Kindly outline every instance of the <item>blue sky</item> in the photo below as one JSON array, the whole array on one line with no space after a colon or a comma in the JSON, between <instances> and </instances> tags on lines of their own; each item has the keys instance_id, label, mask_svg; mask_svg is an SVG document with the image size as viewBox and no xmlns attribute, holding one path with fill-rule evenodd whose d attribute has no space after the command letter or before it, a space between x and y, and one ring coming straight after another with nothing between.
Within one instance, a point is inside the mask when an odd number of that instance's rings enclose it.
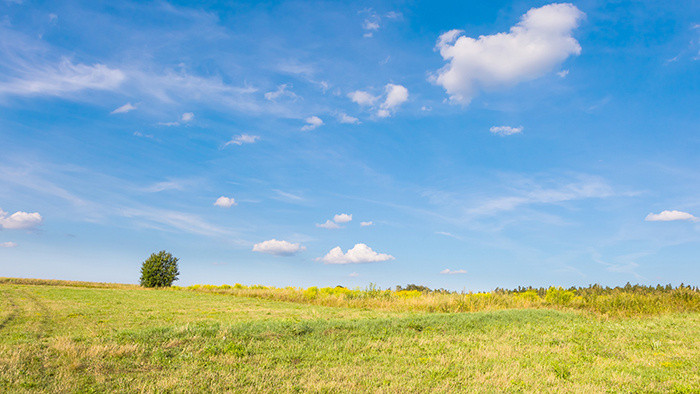
<instances>
[{"instance_id":1,"label":"blue sky","mask_svg":"<svg viewBox=\"0 0 700 394\"><path fill-rule=\"evenodd\" d=\"M140 264L150 253L164 248L180 258L181 284L256 283L279 286L388 286L410 283L461 290L487 290L495 287L643 283L695 283L700 276L700 139L699 117L700 13L695 2L584 1L572 3L524 2L235 2L123 2L3 0L0 9L0 276L52 278L137 283Z\"/></svg>"}]
</instances>

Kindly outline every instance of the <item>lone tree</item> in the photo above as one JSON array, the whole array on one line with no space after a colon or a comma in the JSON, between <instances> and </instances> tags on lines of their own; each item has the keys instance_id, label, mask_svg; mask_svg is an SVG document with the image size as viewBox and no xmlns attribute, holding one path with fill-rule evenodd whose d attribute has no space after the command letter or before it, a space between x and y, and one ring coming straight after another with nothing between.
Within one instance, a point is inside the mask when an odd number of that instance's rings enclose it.
<instances>
[{"instance_id":1,"label":"lone tree","mask_svg":"<svg viewBox=\"0 0 700 394\"><path fill-rule=\"evenodd\" d=\"M141 273L140 284L145 287L164 287L171 286L174 281L178 279L179 272L177 263L179 259L174 257L169 253L165 251L159 251L161 252L151 254L149 258L144 261L141 268Z\"/></svg>"}]
</instances>

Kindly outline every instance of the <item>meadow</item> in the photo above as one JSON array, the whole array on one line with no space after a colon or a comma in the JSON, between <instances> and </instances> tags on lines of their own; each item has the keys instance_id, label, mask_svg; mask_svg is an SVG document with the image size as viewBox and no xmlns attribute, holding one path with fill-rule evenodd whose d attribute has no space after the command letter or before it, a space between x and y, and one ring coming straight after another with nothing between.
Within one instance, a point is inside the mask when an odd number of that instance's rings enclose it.
<instances>
[{"instance_id":1,"label":"meadow","mask_svg":"<svg viewBox=\"0 0 700 394\"><path fill-rule=\"evenodd\" d=\"M700 392L700 293L696 288L634 287L608 289L594 286L581 289L523 289L470 294L399 289L289 288L278 289L262 286L193 286L184 288L148 289L130 285L0 278L0 392L68 391L167 392L215 391L256 392L476 392Z\"/></svg>"}]
</instances>

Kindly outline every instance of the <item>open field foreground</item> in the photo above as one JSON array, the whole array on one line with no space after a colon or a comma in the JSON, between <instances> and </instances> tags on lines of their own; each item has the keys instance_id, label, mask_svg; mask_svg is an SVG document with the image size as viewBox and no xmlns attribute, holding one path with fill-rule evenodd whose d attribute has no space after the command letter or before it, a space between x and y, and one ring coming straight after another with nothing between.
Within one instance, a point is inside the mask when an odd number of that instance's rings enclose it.
<instances>
[{"instance_id":1,"label":"open field foreground","mask_svg":"<svg viewBox=\"0 0 700 394\"><path fill-rule=\"evenodd\" d=\"M397 392L458 391L655 392L700 392L700 314L696 311L661 313L623 317L572 309L509 309L467 313L449 313L315 305L186 290L147 290L132 286L58 286L0 283L0 392L35 391L210 391Z\"/></svg>"}]
</instances>

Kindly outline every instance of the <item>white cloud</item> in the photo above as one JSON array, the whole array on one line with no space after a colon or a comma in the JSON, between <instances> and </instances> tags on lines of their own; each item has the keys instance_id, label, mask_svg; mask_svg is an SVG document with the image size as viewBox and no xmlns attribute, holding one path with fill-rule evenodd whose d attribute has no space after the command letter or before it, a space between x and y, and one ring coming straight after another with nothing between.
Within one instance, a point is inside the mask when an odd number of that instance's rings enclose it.
<instances>
[{"instance_id":1,"label":"white cloud","mask_svg":"<svg viewBox=\"0 0 700 394\"><path fill-rule=\"evenodd\" d=\"M0 247L5 248L12 248L17 246L17 243L7 241L9 242L6 242L0 243Z\"/></svg>"},{"instance_id":2,"label":"white cloud","mask_svg":"<svg viewBox=\"0 0 700 394\"><path fill-rule=\"evenodd\" d=\"M557 72L557 75L562 78L564 78L569 74L569 70L567 69L568 70L564 70Z\"/></svg>"},{"instance_id":3,"label":"white cloud","mask_svg":"<svg viewBox=\"0 0 700 394\"><path fill-rule=\"evenodd\" d=\"M251 143L255 143L258 139L259 141L260 137L255 135L244 134L240 134L242 135L235 136L229 141L224 144L223 147L225 147L231 145L241 145Z\"/></svg>"},{"instance_id":4,"label":"white cloud","mask_svg":"<svg viewBox=\"0 0 700 394\"><path fill-rule=\"evenodd\" d=\"M373 221L364 221L359 224L363 227L372 226L374 225Z\"/></svg>"},{"instance_id":5,"label":"white cloud","mask_svg":"<svg viewBox=\"0 0 700 394\"><path fill-rule=\"evenodd\" d=\"M379 29L380 27L379 20L375 19L377 18L373 18L371 19L369 18L364 20L363 24L363 28L364 30L375 31Z\"/></svg>"},{"instance_id":6,"label":"white cloud","mask_svg":"<svg viewBox=\"0 0 700 394\"><path fill-rule=\"evenodd\" d=\"M467 271L463 269L454 270L446 269L445 269L441 271L440 270L440 274L453 275L462 274L466 274L467 272Z\"/></svg>"},{"instance_id":7,"label":"white cloud","mask_svg":"<svg viewBox=\"0 0 700 394\"><path fill-rule=\"evenodd\" d=\"M160 225L163 225L185 232L207 236L220 236L230 238L234 233L230 229L217 226L207 222L199 216L183 212L158 209L154 207L145 207L143 208L125 208L120 211L121 215L129 218L133 217L141 219L145 222L141 225L162 230L167 230Z\"/></svg>"},{"instance_id":8,"label":"white cloud","mask_svg":"<svg viewBox=\"0 0 700 394\"><path fill-rule=\"evenodd\" d=\"M500 33L480 36L476 39L462 35L463 31L453 29L440 36L436 46L444 60L449 62L430 79L444 88L452 101L467 104L480 90L515 84L542 76L571 56L580 54L581 47L571 34L585 14L570 3L544 5L543 7L530 9L508 33Z\"/></svg>"},{"instance_id":9,"label":"white cloud","mask_svg":"<svg viewBox=\"0 0 700 394\"><path fill-rule=\"evenodd\" d=\"M494 126L489 129L490 133L496 134L500 136L507 136L520 133L522 132L523 128L522 126L517 127L505 126Z\"/></svg>"},{"instance_id":10,"label":"white cloud","mask_svg":"<svg viewBox=\"0 0 700 394\"><path fill-rule=\"evenodd\" d=\"M333 220L337 223L347 223L351 221L352 221L352 214L346 214L342 213L344 214L338 214L334 215L334 219Z\"/></svg>"},{"instance_id":11,"label":"white cloud","mask_svg":"<svg viewBox=\"0 0 700 394\"><path fill-rule=\"evenodd\" d=\"M369 16L363 20L362 28L366 31L365 32L362 37L369 38L373 37L373 33L378 30L379 30L380 26L380 22L381 20L380 16L370 10L369 12Z\"/></svg>"},{"instance_id":12,"label":"white cloud","mask_svg":"<svg viewBox=\"0 0 700 394\"><path fill-rule=\"evenodd\" d=\"M311 131L324 124L323 120L316 116L312 116L305 119L305 120L307 124L300 129L303 131Z\"/></svg>"},{"instance_id":13,"label":"white cloud","mask_svg":"<svg viewBox=\"0 0 700 394\"><path fill-rule=\"evenodd\" d=\"M195 116L193 112L189 112L181 114L179 121L167 122L159 122L158 124L162 126L178 126L182 123L187 123L193 120Z\"/></svg>"},{"instance_id":14,"label":"white cloud","mask_svg":"<svg viewBox=\"0 0 700 394\"><path fill-rule=\"evenodd\" d=\"M38 212L30 213L18 211L8 216L8 213L1 210L0 208L0 228L7 229L31 229L41 224L43 220L42 216Z\"/></svg>"},{"instance_id":15,"label":"white cloud","mask_svg":"<svg viewBox=\"0 0 700 394\"><path fill-rule=\"evenodd\" d=\"M390 116L392 112L402 104L408 100L408 90L404 86L400 85L391 84L387 84L385 88L386 92L386 97L385 101L381 104L380 108L377 114L380 117L386 117Z\"/></svg>"},{"instance_id":16,"label":"white cloud","mask_svg":"<svg viewBox=\"0 0 700 394\"><path fill-rule=\"evenodd\" d=\"M445 236L460 240L461 240L461 237L455 235L451 233L443 231L437 231L436 234Z\"/></svg>"},{"instance_id":17,"label":"white cloud","mask_svg":"<svg viewBox=\"0 0 700 394\"><path fill-rule=\"evenodd\" d=\"M342 227L333 221L329 220L328 219L325 223L321 224L316 224L317 227L328 229L338 229Z\"/></svg>"},{"instance_id":18,"label":"white cloud","mask_svg":"<svg viewBox=\"0 0 700 394\"><path fill-rule=\"evenodd\" d=\"M348 97L354 102L362 106L370 106L374 104L379 97L378 96L374 96L369 93L365 91L358 90L348 94Z\"/></svg>"},{"instance_id":19,"label":"white cloud","mask_svg":"<svg viewBox=\"0 0 700 394\"><path fill-rule=\"evenodd\" d=\"M319 259L326 264L353 264L377 262L382 262L395 259L391 255L374 252L368 245L362 243L358 243L351 249L344 253L340 247L336 247L330 250L327 255Z\"/></svg>"},{"instance_id":20,"label":"white cloud","mask_svg":"<svg viewBox=\"0 0 700 394\"><path fill-rule=\"evenodd\" d=\"M144 138L148 138L153 139L154 137L154 135L150 134L144 134L138 131L135 131L133 134L134 136Z\"/></svg>"},{"instance_id":21,"label":"white cloud","mask_svg":"<svg viewBox=\"0 0 700 394\"><path fill-rule=\"evenodd\" d=\"M284 84L277 86L277 90L268 92L263 95L269 101L275 101L280 98L287 97L295 101L299 97L294 93L287 89L290 85Z\"/></svg>"},{"instance_id":22,"label":"white cloud","mask_svg":"<svg viewBox=\"0 0 700 394\"><path fill-rule=\"evenodd\" d=\"M228 208L237 204L234 199L235 198L224 197L226 196L221 196L215 201L214 205L219 207Z\"/></svg>"},{"instance_id":23,"label":"white cloud","mask_svg":"<svg viewBox=\"0 0 700 394\"><path fill-rule=\"evenodd\" d=\"M352 277L357 277L361 276L358 274L360 273L354 272L351 273L347 276Z\"/></svg>"},{"instance_id":24,"label":"white cloud","mask_svg":"<svg viewBox=\"0 0 700 394\"><path fill-rule=\"evenodd\" d=\"M271 239L254 245L252 250L256 252L265 253L280 256L291 256L296 254L306 249L305 247L298 243L292 243L287 241L281 240Z\"/></svg>"},{"instance_id":25,"label":"white cloud","mask_svg":"<svg viewBox=\"0 0 700 394\"><path fill-rule=\"evenodd\" d=\"M686 220L696 222L700 220L692 214L680 211L674 210L664 210L658 214L650 213L646 216L645 221L667 221Z\"/></svg>"},{"instance_id":26,"label":"white cloud","mask_svg":"<svg viewBox=\"0 0 700 394\"><path fill-rule=\"evenodd\" d=\"M338 116L338 120L340 123L347 124L360 124L360 122L358 118L351 116L348 115L344 113L340 113Z\"/></svg>"},{"instance_id":27,"label":"white cloud","mask_svg":"<svg viewBox=\"0 0 700 394\"><path fill-rule=\"evenodd\" d=\"M48 66L26 70L22 76L0 83L0 94L29 95L47 95L58 96L83 90L113 90L119 87L126 78L125 74L120 69L114 69L102 64L87 65L83 64L74 64L69 60L65 59L56 67Z\"/></svg>"},{"instance_id":28,"label":"white cloud","mask_svg":"<svg viewBox=\"0 0 700 394\"><path fill-rule=\"evenodd\" d=\"M384 101L379 106L377 110L377 116L381 118L389 117L399 106L408 100L409 92L403 85L389 84L385 85L385 90ZM375 96L365 91L358 90L348 94L348 97L354 102L362 106L374 106L375 102L382 96Z\"/></svg>"},{"instance_id":29,"label":"white cloud","mask_svg":"<svg viewBox=\"0 0 700 394\"><path fill-rule=\"evenodd\" d=\"M112 111L111 114L127 113L137 108L129 102L122 106Z\"/></svg>"},{"instance_id":30,"label":"white cloud","mask_svg":"<svg viewBox=\"0 0 700 394\"><path fill-rule=\"evenodd\" d=\"M604 198L616 195L612 188L603 180L595 177L586 176L575 182L571 182L552 188L547 188L540 185L535 185L527 190L522 190L516 195L493 198L469 210L468 213L480 215L512 210L524 205L539 204L554 204L569 201L593 198Z\"/></svg>"}]
</instances>

